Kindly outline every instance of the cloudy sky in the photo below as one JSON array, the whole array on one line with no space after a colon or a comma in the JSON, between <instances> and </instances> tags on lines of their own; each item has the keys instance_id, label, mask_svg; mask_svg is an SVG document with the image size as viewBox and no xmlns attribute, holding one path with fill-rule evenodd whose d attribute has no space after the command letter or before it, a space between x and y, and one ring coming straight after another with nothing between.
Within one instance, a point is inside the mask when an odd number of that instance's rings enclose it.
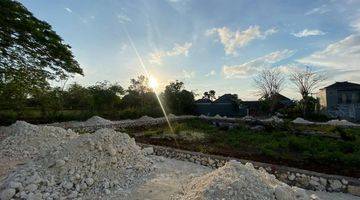
<instances>
[{"instance_id":1,"label":"cloudy sky","mask_svg":"<svg viewBox=\"0 0 360 200\"><path fill-rule=\"evenodd\" d=\"M252 78L263 68L279 68L285 75L296 69L300 69L306 66L327 75L328 83L347 80L360 83L360 0L222 0L105 0L101 1L89 0L58 0L54 1L44 0L20 0L37 17L50 23L58 34L71 46L76 57L85 73L84 77L76 77L70 81L88 85L104 80L115 81L127 88L130 79L144 73L139 61L126 33L128 34L148 70L162 86L176 79L185 82L186 88L200 94L207 90L214 89L218 95L226 93L237 93L242 100L256 99ZM282 93L292 98L299 98L293 86L288 83Z\"/></svg>"}]
</instances>

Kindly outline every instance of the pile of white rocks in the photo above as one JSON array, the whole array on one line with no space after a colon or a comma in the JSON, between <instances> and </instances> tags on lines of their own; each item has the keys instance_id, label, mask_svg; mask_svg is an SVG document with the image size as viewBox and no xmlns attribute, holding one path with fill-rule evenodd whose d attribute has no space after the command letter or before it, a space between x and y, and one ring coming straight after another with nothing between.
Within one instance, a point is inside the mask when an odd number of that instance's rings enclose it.
<instances>
[{"instance_id":1,"label":"pile of white rocks","mask_svg":"<svg viewBox=\"0 0 360 200\"><path fill-rule=\"evenodd\" d=\"M255 199L262 200L300 200L311 199L306 193L305 190L295 187L291 187L284 183L277 180L274 176L269 174L263 169L257 170L249 163L244 165L236 161L229 161L222 167L201 177L195 178L185 190L185 193L178 199L191 200L219 200L223 199L232 200Z\"/></svg>"},{"instance_id":2,"label":"pile of white rocks","mask_svg":"<svg viewBox=\"0 0 360 200\"><path fill-rule=\"evenodd\" d=\"M298 124L313 124L313 122L306 120L300 117L298 117L292 121L293 123Z\"/></svg>"},{"instance_id":3,"label":"pile of white rocks","mask_svg":"<svg viewBox=\"0 0 360 200\"><path fill-rule=\"evenodd\" d=\"M1 127L0 130L5 135L5 139L0 142L0 158L3 162L4 158L12 160L23 160L28 158L32 158L37 156L41 153L55 148L61 145L74 138L78 137L78 134L71 130L66 130L62 128L49 126L39 126L33 125L23 121L17 121L17 122L7 127Z\"/></svg>"},{"instance_id":4,"label":"pile of white rocks","mask_svg":"<svg viewBox=\"0 0 360 200\"><path fill-rule=\"evenodd\" d=\"M128 192L135 184L140 182L152 171L152 162L139 147L135 143L134 139L123 133L120 133L110 129L100 129L94 133L83 135L64 144L54 148L42 156L28 162L23 166L18 168L13 172L1 183L0 190L0 199L4 200L11 199L71 199L75 198L90 199L100 199L106 195L106 199L125 199Z\"/></svg>"},{"instance_id":5,"label":"pile of white rocks","mask_svg":"<svg viewBox=\"0 0 360 200\"><path fill-rule=\"evenodd\" d=\"M98 116L94 116L90 118L84 122L83 122L85 126L100 125L107 125L112 124L114 123L110 120L108 120Z\"/></svg>"}]
</instances>

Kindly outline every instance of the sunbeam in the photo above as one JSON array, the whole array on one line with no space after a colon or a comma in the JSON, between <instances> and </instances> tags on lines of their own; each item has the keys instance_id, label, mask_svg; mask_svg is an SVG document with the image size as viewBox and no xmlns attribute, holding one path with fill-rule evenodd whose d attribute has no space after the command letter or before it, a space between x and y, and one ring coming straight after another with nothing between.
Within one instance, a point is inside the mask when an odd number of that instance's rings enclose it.
<instances>
[{"instance_id":1,"label":"sunbeam","mask_svg":"<svg viewBox=\"0 0 360 200\"><path fill-rule=\"evenodd\" d=\"M149 80L149 85L152 89L153 90L158 101L165 118L170 129L171 133L174 133L173 129L164 107L156 90L158 84L156 80L153 76L151 76L146 67L141 56L140 55L136 47L133 42L133 41L126 28L124 24L122 24L123 29L128 39L130 44L136 55L139 61L141 66L143 69L146 76Z\"/></svg>"}]
</instances>

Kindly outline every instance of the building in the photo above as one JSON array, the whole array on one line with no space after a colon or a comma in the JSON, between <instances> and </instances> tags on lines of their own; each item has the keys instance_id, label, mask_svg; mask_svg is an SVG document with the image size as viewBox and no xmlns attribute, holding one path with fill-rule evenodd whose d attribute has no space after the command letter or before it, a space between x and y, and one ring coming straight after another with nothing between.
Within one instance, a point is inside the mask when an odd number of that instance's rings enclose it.
<instances>
[{"instance_id":1,"label":"building","mask_svg":"<svg viewBox=\"0 0 360 200\"><path fill-rule=\"evenodd\" d=\"M198 115L214 116L217 115L231 117L241 117L246 115L246 114L245 110L240 109L238 105L238 100L237 95L231 94L226 94L213 101L209 99L205 98L195 101L196 108L195 110Z\"/></svg>"},{"instance_id":2,"label":"building","mask_svg":"<svg viewBox=\"0 0 360 200\"><path fill-rule=\"evenodd\" d=\"M318 96L320 108L323 112L331 116L331 117L342 118L355 121L360 121L360 84L353 83L345 81L346 82L337 82L333 84L323 88L319 90Z\"/></svg>"},{"instance_id":3,"label":"building","mask_svg":"<svg viewBox=\"0 0 360 200\"><path fill-rule=\"evenodd\" d=\"M262 106L261 101L242 101L240 104L240 108L245 109L247 114L247 115L254 116L266 115L269 113L264 113L263 109L262 111ZM290 107L295 105L295 102L285 96L278 93L274 95L273 94L272 100L275 100L274 111L276 111L280 109Z\"/></svg>"},{"instance_id":4,"label":"building","mask_svg":"<svg viewBox=\"0 0 360 200\"><path fill-rule=\"evenodd\" d=\"M261 108L261 101L239 101L237 95L231 94L226 94L213 101L206 98L200 99L195 102L196 108L195 110L198 115L214 116L217 115L231 117L242 117L247 115L256 116L263 115ZM280 94L278 94L273 96L275 97L277 102L274 109L279 109L293 105L294 105L294 101Z\"/></svg>"}]
</instances>

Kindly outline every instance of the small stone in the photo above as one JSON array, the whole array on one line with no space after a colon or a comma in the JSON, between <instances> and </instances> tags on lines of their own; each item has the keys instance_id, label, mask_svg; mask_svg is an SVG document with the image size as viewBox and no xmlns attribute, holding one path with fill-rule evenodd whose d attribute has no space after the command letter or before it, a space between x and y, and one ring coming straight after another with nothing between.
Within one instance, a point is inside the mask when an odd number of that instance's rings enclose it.
<instances>
[{"instance_id":1,"label":"small stone","mask_svg":"<svg viewBox=\"0 0 360 200\"><path fill-rule=\"evenodd\" d=\"M15 189L9 188L11 189L6 189L1 192L0 199L3 200L9 200L15 195L16 191Z\"/></svg>"},{"instance_id":2,"label":"small stone","mask_svg":"<svg viewBox=\"0 0 360 200\"><path fill-rule=\"evenodd\" d=\"M27 191L32 192L37 190L38 188L39 187L35 184L31 184L25 187L26 192Z\"/></svg>"},{"instance_id":3,"label":"small stone","mask_svg":"<svg viewBox=\"0 0 360 200\"><path fill-rule=\"evenodd\" d=\"M344 179L343 178L341 182L345 185L349 184L348 183L348 181Z\"/></svg>"},{"instance_id":4,"label":"small stone","mask_svg":"<svg viewBox=\"0 0 360 200\"><path fill-rule=\"evenodd\" d=\"M331 180L330 182L330 186L334 191L335 189L335 191L340 189L342 187L342 183L338 180Z\"/></svg>"},{"instance_id":5,"label":"small stone","mask_svg":"<svg viewBox=\"0 0 360 200\"><path fill-rule=\"evenodd\" d=\"M69 190L70 189L73 187L73 183L71 182L64 182L63 185L64 188Z\"/></svg>"},{"instance_id":6,"label":"small stone","mask_svg":"<svg viewBox=\"0 0 360 200\"><path fill-rule=\"evenodd\" d=\"M64 166L66 162L64 160L60 159L58 161L57 159L55 163L56 167L60 167Z\"/></svg>"},{"instance_id":7,"label":"small stone","mask_svg":"<svg viewBox=\"0 0 360 200\"><path fill-rule=\"evenodd\" d=\"M324 186L328 185L327 184L327 179L320 177L320 183Z\"/></svg>"},{"instance_id":8,"label":"small stone","mask_svg":"<svg viewBox=\"0 0 360 200\"><path fill-rule=\"evenodd\" d=\"M71 192L71 193L68 197L69 199L73 199L77 197L78 196L78 192L76 191L75 191Z\"/></svg>"},{"instance_id":9,"label":"small stone","mask_svg":"<svg viewBox=\"0 0 360 200\"><path fill-rule=\"evenodd\" d=\"M22 186L22 184L20 182L12 181L9 183L9 187L15 189L21 188Z\"/></svg>"},{"instance_id":10,"label":"small stone","mask_svg":"<svg viewBox=\"0 0 360 200\"><path fill-rule=\"evenodd\" d=\"M95 181L91 178L86 178L85 181L88 186L91 186L94 182Z\"/></svg>"},{"instance_id":11,"label":"small stone","mask_svg":"<svg viewBox=\"0 0 360 200\"><path fill-rule=\"evenodd\" d=\"M155 152L154 151L153 147L149 147L142 149L142 153L145 155L151 155Z\"/></svg>"},{"instance_id":12,"label":"small stone","mask_svg":"<svg viewBox=\"0 0 360 200\"><path fill-rule=\"evenodd\" d=\"M111 156L115 156L116 154L116 150L111 146L113 145L109 145L107 148L107 150L110 155Z\"/></svg>"},{"instance_id":13,"label":"small stone","mask_svg":"<svg viewBox=\"0 0 360 200\"><path fill-rule=\"evenodd\" d=\"M294 174L290 174L288 177L289 180L291 181L295 180L295 175Z\"/></svg>"},{"instance_id":14,"label":"small stone","mask_svg":"<svg viewBox=\"0 0 360 200\"><path fill-rule=\"evenodd\" d=\"M81 189L84 190L87 188L87 184L86 183L82 183L80 186Z\"/></svg>"},{"instance_id":15,"label":"small stone","mask_svg":"<svg viewBox=\"0 0 360 200\"><path fill-rule=\"evenodd\" d=\"M104 193L108 195L112 192L108 189L103 190L106 192Z\"/></svg>"}]
</instances>

